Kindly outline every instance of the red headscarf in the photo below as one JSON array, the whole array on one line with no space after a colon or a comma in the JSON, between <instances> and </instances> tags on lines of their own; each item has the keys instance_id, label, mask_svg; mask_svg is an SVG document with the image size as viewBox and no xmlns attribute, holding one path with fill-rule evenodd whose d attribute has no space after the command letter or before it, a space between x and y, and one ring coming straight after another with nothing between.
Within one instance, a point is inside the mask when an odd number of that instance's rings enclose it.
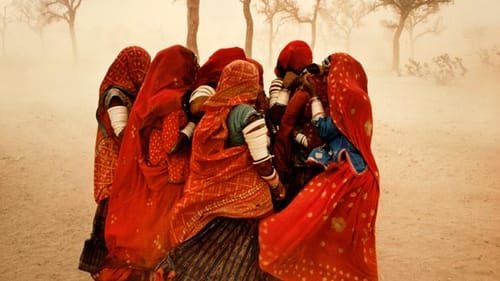
<instances>
[{"instance_id":1,"label":"red headscarf","mask_svg":"<svg viewBox=\"0 0 500 281\"><path fill-rule=\"evenodd\" d=\"M370 101L368 97L366 75L360 63L347 54L338 53L331 55L331 64L327 77L330 114L335 124L360 152L367 164L368 169L358 174L347 161L337 166L332 165L329 169L312 179L290 204L282 211L265 219L261 223L259 232L260 248L260 266L266 271L283 280L302 280L302 276L313 280L351 278L355 280L378 280L375 244L375 221L377 212L379 193L379 173L370 146L372 134L372 114Z\"/></svg>"},{"instance_id":2,"label":"red headscarf","mask_svg":"<svg viewBox=\"0 0 500 281\"><path fill-rule=\"evenodd\" d=\"M111 126L107 112L107 109L104 104L104 95L108 89L114 86L122 89L126 91L128 95L134 97L136 96L149 68L151 62L151 58L148 52L144 49L138 46L130 46L121 50L109 68L99 88L99 102L96 116L99 123L104 127L105 135L110 136L114 135Z\"/></svg>"},{"instance_id":3,"label":"red headscarf","mask_svg":"<svg viewBox=\"0 0 500 281\"><path fill-rule=\"evenodd\" d=\"M118 87L124 91L130 97L132 102L140 87L149 68L151 59L147 51L140 47L136 46L131 46L123 49L118 55L110 66L101 84L99 91L99 100L96 115L99 126L96 133L96 137L94 167L94 200L98 202L108 197L110 192L112 181L116 166L120 145L120 139L116 137L113 131L107 110L104 100L108 89L112 87Z\"/></svg>"},{"instance_id":4,"label":"red headscarf","mask_svg":"<svg viewBox=\"0 0 500 281\"><path fill-rule=\"evenodd\" d=\"M292 71L298 74L301 72L304 67L312 63L312 51L310 47L306 42L300 40L296 40L290 42L283 48L278 57L277 64L275 70L275 74L279 77L281 77L283 71Z\"/></svg>"},{"instance_id":5,"label":"red headscarf","mask_svg":"<svg viewBox=\"0 0 500 281\"><path fill-rule=\"evenodd\" d=\"M193 138L190 174L184 189L183 197L174 207L171 237L174 244L183 242L201 230L209 221L218 216L238 218L252 218L261 216L268 213L272 210L272 203L268 186L266 182L260 178L253 166L247 145L228 147L226 145L229 133L226 120L232 108L240 104L250 104L254 102L257 96L258 84L258 73L254 65L243 60L237 60L224 67L215 95L209 98L203 105L205 113L197 126Z\"/></svg>"},{"instance_id":6,"label":"red headscarf","mask_svg":"<svg viewBox=\"0 0 500 281\"><path fill-rule=\"evenodd\" d=\"M202 85L209 85L216 88L223 68L228 64L233 61L239 59L245 59L246 57L244 50L238 47L231 47L229 48L225 48L219 49L212 54L209 58L200 68L197 75L197 79L194 85L195 89Z\"/></svg>"},{"instance_id":7,"label":"red headscarf","mask_svg":"<svg viewBox=\"0 0 500 281\"><path fill-rule=\"evenodd\" d=\"M161 128L164 119L173 114L177 115L181 110L181 97L192 85L198 65L194 53L183 46L176 45L161 51L155 56L133 108L124 135L112 191L110 198L105 229L105 239L110 252L106 260L106 268L99 273L101 280L121 280L116 276L129 276L135 270L151 271L161 258L170 250L170 246L166 240L168 232L167 218L174 202L180 197L182 184L167 183L168 172L161 166L147 166L148 160L146 156L146 145L149 140L151 129L157 127ZM175 137L181 124L176 125ZM167 161L169 165L177 165Z\"/></svg>"}]
</instances>

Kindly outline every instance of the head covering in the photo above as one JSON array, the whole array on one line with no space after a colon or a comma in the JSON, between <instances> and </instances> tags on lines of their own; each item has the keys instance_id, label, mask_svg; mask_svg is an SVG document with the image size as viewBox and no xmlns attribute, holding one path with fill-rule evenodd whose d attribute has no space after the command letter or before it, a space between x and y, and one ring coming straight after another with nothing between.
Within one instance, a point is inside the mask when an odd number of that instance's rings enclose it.
<instances>
[{"instance_id":1,"label":"head covering","mask_svg":"<svg viewBox=\"0 0 500 281\"><path fill-rule=\"evenodd\" d=\"M223 48L219 49L212 54L209 58L200 68L197 74L197 79L194 84L194 88L197 88L202 85L208 85L214 88L216 88L223 68L228 64L233 61L237 59L245 59L246 57L245 53L243 49L238 47L233 47L229 48Z\"/></svg>"},{"instance_id":2,"label":"head covering","mask_svg":"<svg viewBox=\"0 0 500 281\"><path fill-rule=\"evenodd\" d=\"M264 80L263 76L264 72L263 66L256 60L251 58L247 58L246 60L251 63L257 68L259 75L259 85L262 87L264 87Z\"/></svg>"},{"instance_id":3,"label":"head covering","mask_svg":"<svg viewBox=\"0 0 500 281\"><path fill-rule=\"evenodd\" d=\"M278 57L277 64L275 68L275 74L279 77L284 77L284 72L291 71L297 74L301 72L304 67L312 63L312 51L310 47L306 42L300 40L296 40L290 42L283 48Z\"/></svg>"},{"instance_id":4,"label":"head covering","mask_svg":"<svg viewBox=\"0 0 500 281\"><path fill-rule=\"evenodd\" d=\"M378 171L371 149L371 144L373 121L371 103L368 96L367 81L367 76L361 64L350 55L343 53L335 53L330 56L330 64L327 81L328 85L327 91L330 111L330 115L336 126L350 141L361 153L363 157L367 162L370 169L374 173L378 175Z\"/></svg>"},{"instance_id":5,"label":"head covering","mask_svg":"<svg viewBox=\"0 0 500 281\"><path fill-rule=\"evenodd\" d=\"M173 111L181 110L181 99L184 94L191 86L194 80L198 65L196 57L192 51L180 45L175 45L161 51L155 56L130 115L127 127L126 127L121 147L119 159L122 163L118 166L113 187L127 186L141 180L144 176L139 169L139 164L143 163L144 159L144 146L149 137L147 134L153 124Z\"/></svg>"},{"instance_id":6,"label":"head covering","mask_svg":"<svg viewBox=\"0 0 500 281\"><path fill-rule=\"evenodd\" d=\"M245 60L236 60L227 65L222 72L215 95L209 98L203 105L205 114L198 124L193 136L190 175L183 191L183 197L176 205L173 211L172 220L171 243L176 244L181 242L195 234L206 225L209 221L218 216L238 218L260 217L272 210L272 203L268 186L266 182L260 178L252 164L252 159L246 145L227 147L226 143L229 135L228 127L226 121L231 110L236 105L253 103L257 97L259 81L258 71L254 65Z\"/></svg>"},{"instance_id":7,"label":"head covering","mask_svg":"<svg viewBox=\"0 0 500 281\"><path fill-rule=\"evenodd\" d=\"M264 114L268 110L269 104L268 98L264 90L264 80L263 76L264 74L264 70L261 64L256 60L251 58L247 58L247 61L251 62L257 68L259 75L259 84L260 88L258 94L255 104L255 106L256 110Z\"/></svg>"},{"instance_id":8,"label":"head covering","mask_svg":"<svg viewBox=\"0 0 500 281\"><path fill-rule=\"evenodd\" d=\"M118 86L128 92L127 94L134 96L136 95L146 75L146 73L149 68L151 62L151 58L148 52L140 46L130 46L121 50L109 68L99 88L99 93L101 94L107 90L112 86Z\"/></svg>"},{"instance_id":9,"label":"head covering","mask_svg":"<svg viewBox=\"0 0 500 281\"><path fill-rule=\"evenodd\" d=\"M218 110L221 108L231 108L234 106L239 104L253 102L257 97L257 93L259 82L259 74L257 69L254 64L244 60L235 60L226 66L223 70L216 90L216 94L205 102L204 107Z\"/></svg>"},{"instance_id":10,"label":"head covering","mask_svg":"<svg viewBox=\"0 0 500 281\"><path fill-rule=\"evenodd\" d=\"M113 130L111 126L107 112L107 109L104 104L104 99L106 91L113 86L123 90L131 97L135 97L137 94L140 88L148 70L151 62L151 58L148 52L140 46L130 46L121 50L109 68L99 88L99 101L96 116L99 123L104 129L107 136L113 135Z\"/></svg>"},{"instance_id":11,"label":"head covering","mask_svg":"<svg viewBox=\"0 0 500 281\"><path fill-rule=\"evenodd\" d=\"M196 57L192 51L180 45L175 45L158 52L153 60L129 117L128 125L125 129L110 197L105 230L106 243L110 252L109 260L114 261L109 267L116 267L126 271L132 268L151 269L164 255L169 250L168 245L164 240L168 232L166 218L173 205L180 195L182 185L167 183L164 170L154 167L146 167L146 144L149 140L149 133L154 125L161 125L165 116L182 112L181 99L185 92L192 86L198 66Z\"/></svg>"}]
</instances>

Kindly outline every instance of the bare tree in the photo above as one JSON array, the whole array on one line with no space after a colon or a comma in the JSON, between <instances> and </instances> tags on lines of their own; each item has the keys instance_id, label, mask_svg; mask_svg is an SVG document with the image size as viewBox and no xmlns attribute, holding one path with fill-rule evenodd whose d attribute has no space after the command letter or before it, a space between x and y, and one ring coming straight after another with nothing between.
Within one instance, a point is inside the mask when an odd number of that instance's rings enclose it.
<instances>
[{"instance_id":1,"label":"bare tree","mask_svg":"<svg viewBox=\"0 0 500 281\"><path fill-rule=\"evenodd\" d=\"M13 2L14 6L18 13L18 17L19 21L24 22L31 30L37 34L40 40L42 46L42 50L45 51L44 36L44 28L51 22L49 18L44 15L44 11L41 2L29 0L14 0Z\"/></svg>"},{"instance_id":2,"label":"bare tree","mask_svg":"<svg viewBox=\"0 0 500 281\"><path fill-rule=\"evenodd\" d=\"M408 32L410 47L410 59L414 59L415 53L415 45L417 40L424 36L428 34L437 34L441 33L444 29L442 22L442 18L440 17L435 18L431 23L428 19L438 12L435 6L425 6L421 8L414 10L409 16L406 23L405 28ZM416 31L417 26L426 24L427 23L420 32Z\"/></svg>"},{"instance_id":3,"label":"bare tree","mask_svg":"<svg viewBox=\"0 0 500 281\"><path fill-rule=\"evenodd\" d=\"M261 4L258 8L258 12L265 15L265 20L268 24L269 28L268 39L268 65L272 65L273 55L273 48L274 38L276 37L280 27L284 22L283 18L278 17L278 14L283 11L283 6L281 5L279 0L261 0L260 3ZM278 21L275 22L276 17Z\"/></svg>"},{"instance_id":4,"label":"bare tree","mask_svg":"<svg viewBox=\"0 0 500 281\"><path fill-rule=\"evenodd\" d=\"M82 0L40 0L43 9L43 13L49 21L55 20L53 21L61 20L65 21L68 25L72 45L73 57L77 62L78 54L77 42L75 28L75 23L77 11L80 6Z\"/></svg>"},{"instance_id":5,"label":"bare tree","mask_svg":"<svg viewBox=\"0 0 500 281\"><path fill-rule=\"evenodd\" d=\"M241 3L243 3L243 11L246 23L246 27L245 48L245 52L247 57L252 57L253 32L253 19L251 14L250 3L251 5L251 0L240 0Z\"/></svg>"},{"instance_id":6,"label":"bare tree","mask_svg":"<svg viewBox=\"0 0 500 281\"><path fill-rule=\"evenodd\" d=\"M283 4L284 12L289 16L286 16L293 19L299 23L309 23L311 26L311 40L310 44L312 49L314 50L316 39L317 22L318 14L320 8L321 0L314 0L314 4L312 14L305 16L300 14L300 10L298 5L295 0L283 0Z\"/></svg>"},{"instance_id":7,"label":"bare tree","mask_svg":"<svg viewBox=\"0 0 500 281\"><path fill-rule=\"evenodd\" d=\"M429 7L436 7L437 10L441 4L445 4L452 3L454 0L379 0L380 5L392 8L397 14L399 18L396 28L394 32L393 41L393 59L392 70L400 74L400 46L399 41L407 19L413 11L426 6Z\"/></svg>"},{"instance_id":8,"label":"bare tree","mask_svg":"<svg viewBox=\"0 0 500 281\"><path fill-rule=\"evenodd\" d=\"M6 39L6 33L8 25L11 21L11 18L9 17L7 12L8 4L6 6L5 4L2 10L0 10L0 33L2 44L2 55L5 55L6 53L6 43L5 45Z\"/></svg>"},{"instance_id":9,"label":"bare tree","mask_svg":"<svg viewBox=\"0 0 500 281\"><path fill-rule=\"evenodd\" d=\"M335 0L331 1L325 1L320 10L320 15L326 22L334 24L331 28L333 32L345 40L345 47L346 51L350 51L351 41L351 37L353 30L362 26L362 19L368 14L374 10L375 6L373 1L363 0L356 1L346 0Z\"/></svg>"},{"instance_id":10,"label":"bare tree","mask_svg":"<svg viewBox=\"0 0 500 281\"><path fill-rule=\"evenodd\" d=\"M2 41L2 55L5 55L5 37L8 24L7 19L7 6L6 4L3 8L3 11L0 11L0 33Z\"/></svg>"},{"instance_id":11,"label":"bare tree","mask_svg":"<svg viewBox=\"0 0 500 281\"><path fill-rule=\"evenodd\" d=\"M197 55L199 54L198 50L197 41L197 36L199 24L199 0L187 0L187 33L186 46L190 49Z\"/></svg>"}]
</instances>

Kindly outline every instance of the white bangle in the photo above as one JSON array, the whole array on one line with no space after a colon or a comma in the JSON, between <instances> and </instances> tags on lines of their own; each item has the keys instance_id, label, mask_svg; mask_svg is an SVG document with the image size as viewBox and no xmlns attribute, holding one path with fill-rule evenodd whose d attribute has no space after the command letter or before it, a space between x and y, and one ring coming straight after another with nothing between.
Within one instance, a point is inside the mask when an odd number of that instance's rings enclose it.
<instances>
[{"instance_id":1,"label":"white bangle","mask_svg":"<svg viewBox=\"0 0 500 281\"><path fill-rule=\"evenodd\" d=\"M316 97L312 97L311 100L311 112L312 116L311 121L312 119L313 124L319 119L326 116L325 115L324 109L320 100Z\"/></svg>"},{"instance_id":2,"label":"white bangle","mask_svg":"<svg viewBox=\"0 0 500 281\"><path fill-rule=\"evenodd\" d=\"M126 126L128 118L128 110L126 106L114 106L107 109L108 114L110 119L111 126L113 129L116 136L119 136Z\"/></svg>"},{"instance_id":3,"label":"white bangle","mask_svg":"<svg viewBox=\"0 0 500 281\"><path fill-rule=\"evenodd\" d=\"M214 95L215 94L215 90L210 86L206 85L201 85L191 93L189 101L189 103L193 102L196 98L201 97L210 97Z\"/></svg>"},{"instance_id":4,"label":"white bangle","mask_svg":"<svg viewBox=\"0 0 500 281\"><path fill-rule=\"evenodd\" d=\"M264 118L255 121L247 125L242 131L245 141L247 144L250 153L254 161L259 161L269 156L268 143L268 132Z\"/></svg>"},{"instance_id":5,"label":"white bangle","mask_svg":"<svg viewBox=\"0 0 500 281\"><path fill-rule=\"evenodd\" d=\"M188 137L188 139L191 139L192 135L193 135L196 124L195 123L190 121L190 122L186 123L188 124L180 131Z\"/></svg>"},{"instance_id":6,"label":"white bangle","mask_svg":"<svg viewBox=\"0 0 500 281\"><path fill-rule=\"evenodd\" d=\"M276 77L271 83L269 90L269 105L270 107L274 106L277 102L281 89L282 91L283 86L283 82L281 79L277 78Z\"/></svg>"},{"instance_id":7,"label":"white bangle","mask_svg":"<svg viewBox=\"0 0 500 281\"><path fill-rule=\"evenodd\" d=\"M288 89L281 89L283 90L279 91L276 102L276 104L285 105L287 105L289 100L290 94L290 93Z\"/></svg>"},{"instance_id":8,"label":"white bangle","mask_svg":"<svg viewBox=\"0 0 500 281\"><path fill-rule=\"evenodd\" d=\"M261 178L265 180L272 189L276 188L278 185L280 181L279 176L276 171L277 170L273 168L273 171L270 175L266 176L261 176Z\"/></svg>"}]
</instances>

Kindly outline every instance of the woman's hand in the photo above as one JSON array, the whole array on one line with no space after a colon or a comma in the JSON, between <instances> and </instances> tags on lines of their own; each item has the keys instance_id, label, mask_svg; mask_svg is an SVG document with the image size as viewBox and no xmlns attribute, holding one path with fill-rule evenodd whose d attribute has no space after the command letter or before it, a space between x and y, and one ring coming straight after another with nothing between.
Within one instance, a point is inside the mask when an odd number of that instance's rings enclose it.
<instances>
[{"instance_id":1,"label":"woman's hand","mask_svg":"<svg viewBox=\"0 0 500 281\"><path fill-rule=\"evenodd\" d=\"M309 73L307 73L301 77L301 81L303 89L307 91L311 96L312 97L317 96L316 89L316 84L313 78L313 75Z\"/></svg>"}]
</instances>

